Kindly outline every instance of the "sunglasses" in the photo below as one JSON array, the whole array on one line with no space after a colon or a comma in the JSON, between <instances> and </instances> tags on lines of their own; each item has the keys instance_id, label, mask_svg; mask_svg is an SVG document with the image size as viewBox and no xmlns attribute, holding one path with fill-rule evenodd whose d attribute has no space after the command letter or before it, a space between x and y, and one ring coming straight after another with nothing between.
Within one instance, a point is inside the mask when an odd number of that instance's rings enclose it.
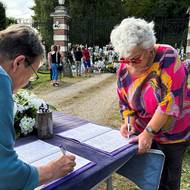
<instances>
[{"instance_id":1,"label":"sunglasses","mask_svg":"<svg viewBox=\"0 0 190 190\"><path fill-rule=\"evenodd\" d=\"M136 65L141 63L142 62L142 58L143 52L140 53L142 54L139 54L131 58L126 58L128 59L121 58L120 63L128 64L131 65L131 64Z\"/></svg>"}]
</instances>

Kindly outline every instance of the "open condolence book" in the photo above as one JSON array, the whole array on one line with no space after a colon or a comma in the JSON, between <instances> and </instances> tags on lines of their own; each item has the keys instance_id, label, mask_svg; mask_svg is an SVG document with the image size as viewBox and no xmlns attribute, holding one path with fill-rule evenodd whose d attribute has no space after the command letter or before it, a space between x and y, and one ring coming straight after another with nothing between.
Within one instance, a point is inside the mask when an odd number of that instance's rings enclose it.
<instances>
[{"instance_id":1,"label":"open condolence book","mask_svg":"<svg viewBox=\"0 0 190 190\"><path fill-rule=\"evenodd\" d=\"M70 130L64 131L66 132L61 132L57 134L58 136L84 144L108 155L113 156L132 145L128 143L130 139L126 138L122 137L119 130L103 126L90 123L87 124L83 125ZM129 138L131 139L132 137Z\"/></svg>"},{"instance_id":2,"label":"open condolence book","mask_svg":"<svg viewBox=\"0 0 190 190\"><path fill-rule=\"evenodd\" d=\"M38 140L33 142L14 148L17 153L19 158L27 163L28 163L34 166L38 166L46 164L50 161L55 159L64 154L61 152L59 147L55 146L40 140ZM76 159L76 165L73 171L64 177L42 186L40 186L40 189L52 189L58 185L71 178L81 173L86 170L95 165L96 164L84 158L72 153L68 152L65 153L75 155Z\"/></svg>"}]
</instances>

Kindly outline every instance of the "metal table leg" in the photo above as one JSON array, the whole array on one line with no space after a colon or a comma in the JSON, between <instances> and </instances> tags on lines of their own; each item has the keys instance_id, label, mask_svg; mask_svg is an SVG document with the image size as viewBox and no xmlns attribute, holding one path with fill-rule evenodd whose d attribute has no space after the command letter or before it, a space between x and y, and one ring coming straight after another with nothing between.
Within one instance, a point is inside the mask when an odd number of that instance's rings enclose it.
<instances>
[{"instance_id":1,"label":"metal table leg","mask_svg":"<svg viewBox=\"0 0 190 190\"><path fill-rule=\"evenodd\" d=\"M112 190L112 176L110 176L106 181L107 186L107 190Z\"/></svg>"}]
</instances>

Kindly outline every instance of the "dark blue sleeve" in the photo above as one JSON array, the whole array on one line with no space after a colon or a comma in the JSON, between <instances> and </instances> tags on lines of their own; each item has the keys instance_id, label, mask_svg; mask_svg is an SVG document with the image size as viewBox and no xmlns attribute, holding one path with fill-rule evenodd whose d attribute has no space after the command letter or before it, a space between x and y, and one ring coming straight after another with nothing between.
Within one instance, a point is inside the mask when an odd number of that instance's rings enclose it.
<instances>
[{"instance_id":1,"label":"dark blue sleeve","mask_svg":"<svg viewBox=\"0 0 190 190\"><path fill-rule=\"evenodd\" d=\"M12 90L11 81L9 77L5 74L0 73L0 172L0 189L6 190L15 189L24 189L31 190L35 188L37 186L38 182L38 172L36 168L29 165L18 159L18 157L16 153L13 148L15 141L14 123L13 118L13 105Z\"/></svg>"}]
</instances>

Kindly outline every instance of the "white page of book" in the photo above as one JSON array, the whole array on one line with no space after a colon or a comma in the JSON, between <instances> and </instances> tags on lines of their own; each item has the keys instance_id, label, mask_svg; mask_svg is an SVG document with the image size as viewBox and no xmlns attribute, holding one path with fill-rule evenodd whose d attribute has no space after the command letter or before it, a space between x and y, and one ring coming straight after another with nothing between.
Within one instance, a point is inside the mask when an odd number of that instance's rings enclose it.
<instances>
[{"instance_id":1,"label":"white page of book","mask_svg":"<svg viewBox=\"0 0 190 190\"><path fill-rule=\"evenodd\" d=\"M31 163L43 158L56 152L60 151L59 147L57 147L55 146L40 140L37 140L37 141L26 144L15 148L15 150L17 153L18 154L18 158L26 162L27 163Z\"/></svg>"},{"instance_id":2,"label":"white page of book","mask_svg":"<svg viewBox=\"0 0 190 190\"><path fill-rule=\"evenodd\" d=\"M76 165L77 166L75 166L73 171L70 173L66 175L68 175L73 173L81 168L85 167L87 164L91 163L91 161L84 158L75 154L71 153L67 151L66 154L71 154L75 156L76 160L75 159ZM62 155L64 154L60 151L55 153L51 155L49 155L49 156L35 162L34 162L30 164L37 167L45 164L46 164L50 161L54 160L58 158ZM41 189L45 186L49 186L47 185L54 183L62 178L58 178L60 179L57 179L45 185L42 185L34 189L37 190Z\"/></svg>"},{"instance_id":3,"label":"white page of book","mask_svg":"<svg viewBox=\"0 0 190 190\"><path fill-rule=\"evenodd\" d=\"M37 167L43 165L47 164L49 162L58 158L63 155L59 147L55 146L40 140L38 140L33 142L14 148L18 155L18 158L32 165ZM67 151L66 154L71 154L75 156L76 158L75 163L76 161L76 165L71 173L71 174L76 171L79 170L89 164L92 163L91 161L82 157ZM45 186L43 184L42 186L35 188L37 189L35 190L40 189ZM53 183L60 179L57 179L57 180L50 182Z\"/></svg>"},{"instance_id":4,"label":"white page of book","mask_svg":"<svg viewBox=\"0 0 190 190\"><path fill-rule=\"evenodd\" d=\"M101 125L91 124L93 123L90 123L83 125L70 130L63 132L57 134L60 136L65 137L77 140L80 142L83 142L87 140L97 136L101 134L109 131L112 130L111 128L102 126Z\"/></svg>"},{"instance_id":5,"label":"white page of book","mask_svg":"<svg viewBox=\"0 0 190 190\"><path fill-rule=\"evenodd\" d=\"M64 154L61 152L59 147L55 146L40 140L37 140L37 141L26 144L15 148L16 151L18 155L18 158L32 165L37 166L43 165L48 163L50 161L56 159L60 156ZM71 154L75 156L76 156L76 163L75 170L76 170L91 162L91 161L88 160L84 158L69 152L67 152L67 154Z\"/></svg>"},{"instance_id":6,"label":"white page of book","mask_svg":"<svg viewBox=\"0 0 190 190\"><path fill-rule=\"evenodd\" d=\"M64 154L61 151L57 152L44 158L30 164L37 167L43 165L47 164L48 162L56 159L63 155ZM82 157L67 151L66 154L74 155L76 158L75 163L76 161L76 166L74 167L74 171L75 171L86 165L90 163L91 161L88 160Z\"/></svg>"},{"instance_id":7,"label":"white page of book","mask_svg":"<svg viewBox=\"0 0 190 190\"><path fill-rule=\"evenodd\" d=\"M60 151L53 154L48 156L33 163L30 164L37 167L45 164L46 164L50 161L54 160L58 158L62 155L64 154ZM76 161L76 166L75 166L73 171L67 175L71 174L72 176L72 173L80 169L81 168L82 168L88 164L92 162L88 160L75 154L71 153L67 151L66 154L71 154L75 156L76 158L75 163ZM40 186L35 189L36 190L42 189L45 186L56 182L57 181L61 179L62 178L59 178L45 185Z\"/></svg>"},{"instance_id":8,"label":"white page of book","mask_svg":"<svg viewBox=\"0 0 190 190\"><path fill-rule=\"evenodd\" d=\"M108 132L91 139L90 139L87 141L85 141L85 144L89 145L96 148L107 152L110 153L128 144L129 140L129 139L122 136L121 135L119 130L113 130Z\"/></svg>"}]
</instances>

